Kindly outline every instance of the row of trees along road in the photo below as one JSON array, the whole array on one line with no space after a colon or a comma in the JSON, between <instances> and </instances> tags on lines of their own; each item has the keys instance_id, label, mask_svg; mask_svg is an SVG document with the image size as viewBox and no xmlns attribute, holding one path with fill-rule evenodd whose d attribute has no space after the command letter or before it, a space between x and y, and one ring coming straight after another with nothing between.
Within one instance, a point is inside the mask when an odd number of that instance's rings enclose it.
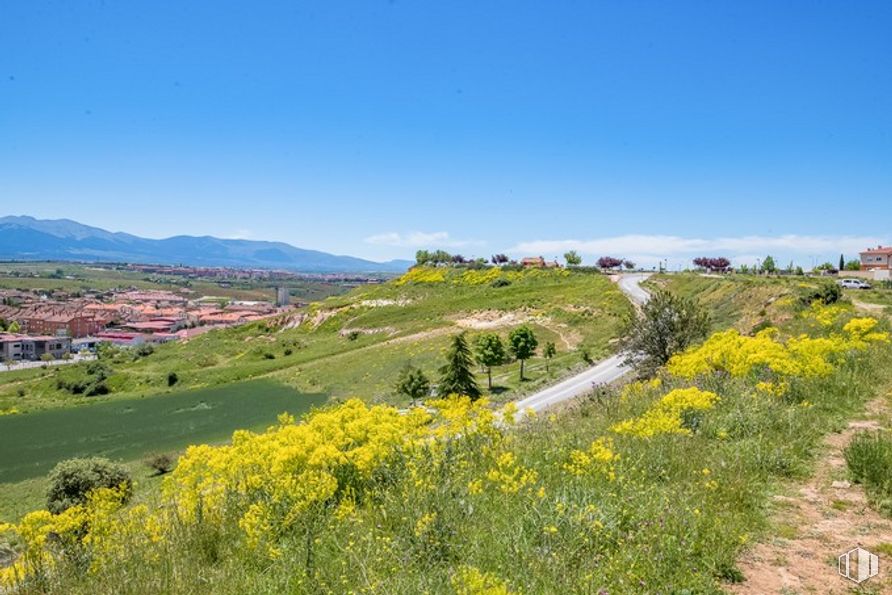
<instances>
[{"instance_id":1,"label":"row of trees along road","mask_svg":"<svg viewBox=\"0 0 892 595\"><path fill-rule=\"evenodd\" d=\"M512 358L520 363L519 377L521 381L525 380L525 362L536 354L539 342L530 326L523 325L510 331L506 344L498 334L492 333L481 334L474 340L473 353L464 332L454 336L446 355L446 362L440 367L436 393L442 397L454 394L466 395L475 401L481 394L473 369L475 363L486 369L488 390L492 390L492 369L510 362ZM407 397L414 403L430 395L432 384L423 371L408 363L400 373L395 386L396 392ZM558 353L554 342L549 342L544 345L543 354L546 360L546 373L550 372L550 360Z\"/></svg>"}]
</instances>

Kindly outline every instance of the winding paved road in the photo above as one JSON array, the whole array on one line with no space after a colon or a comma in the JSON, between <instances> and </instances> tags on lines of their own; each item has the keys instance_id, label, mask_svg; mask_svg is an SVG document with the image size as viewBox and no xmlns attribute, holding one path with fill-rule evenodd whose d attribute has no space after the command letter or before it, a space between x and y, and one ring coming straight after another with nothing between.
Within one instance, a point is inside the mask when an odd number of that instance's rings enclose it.
<instances>
[{"instance_id":1,"label":"winding paved road","mask_svg":"<svg viewBox=\"0 0 892 595\"><path fill-rule=\"evenodd\" d=\"M616 380L628 373L630 369L622 365L623 355L617 354L599 362L594 366L557 384L542 390L517 402L518 409L522 412L528 409L538 412L556 404L581 395L592 390L593 385L608 383ZM621 277L618 282L619 287L633 303L640 306L646 302L649 296L648 292L640 287L640 283L647 278L650 274L628 274Z\"/></svg>"}]
</instances>

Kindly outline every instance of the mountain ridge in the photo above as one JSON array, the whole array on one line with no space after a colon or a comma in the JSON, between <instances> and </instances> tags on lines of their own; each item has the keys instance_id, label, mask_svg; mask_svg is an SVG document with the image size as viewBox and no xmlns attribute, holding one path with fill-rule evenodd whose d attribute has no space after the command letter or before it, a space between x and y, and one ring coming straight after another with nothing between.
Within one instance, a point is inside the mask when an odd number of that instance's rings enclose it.
<instances>
[{"instance_id":1,"label":"mountain ridge","mask_svg":"<svg viewBox=\"0 0 892 595\"><path fill-rule=\"evenodd\" d=\"M72 260L94 262L125 262L151 264L183 264L195 266L218 266L286 269L303 272L403 272L413 263L405 260L377 262L355 257L296 247L284 242L219 238L209 235L201 236L179 235L161 239L150 239L123 232L113 232L68 219L39 219L26 215L0 217L0 259L17 260Z\"/></svg>"}]
</instances>

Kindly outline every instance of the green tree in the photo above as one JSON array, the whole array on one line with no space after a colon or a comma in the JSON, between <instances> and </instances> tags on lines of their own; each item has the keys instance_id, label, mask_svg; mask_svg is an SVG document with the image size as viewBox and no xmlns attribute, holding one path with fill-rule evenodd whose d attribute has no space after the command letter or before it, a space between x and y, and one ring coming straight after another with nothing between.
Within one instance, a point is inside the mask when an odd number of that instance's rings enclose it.
<instances>
[{"instance_id":1,"label":"green tree","mask_svg":"<svg viewBox=\"0 0 892 595\"><path fill-rule=\"evenodd\" d=\"M771 255L767 255L762 262L761 268L762 272L769 273L774 273L777 269L775 261Z\"/></svg>"},{"instance_id":2,"label":"green tree","mask_svg":"<svg viewBox=\"0 0 892 595\"><path fill-rule=\"evenodd\" d=\"M845 270L845 262L844 255L840 253L839 261L839 265L838 270L840 271Z\"/></svg>"},{"instance_id":3,"label":"green tree","mask_svg":"<svg viewBox=\"0 0 892 595\"><path fill-rule=\"evenodd\" d=\"M13 320L13 321L9 323L7 327L7 331L10 333L17 333L21 332L21 327L19 323L17 321Z\"/></svg>"},{"instance_id":4,"label":"green tree","mask_svg":"<svg viewBox=\"0 0 892 595\"><path fill-rule=\"evenodd\" d=\"M672 355L705 338L709 330L710 323L708 315L695 300L678 296L664 290L656 290L642 308L641 317L630 316L627 320L623 332L622 348L627 352L625 363L634 367L642 377L652 374L669 360Z\"/></svg>"},{"instance_id":5,"label":"green tree","mask_svg":"<svg viewBox=\"0 0 892 595\"><path fill-rule=\"evenodd\" d=\"M509 349L512 355L520 361L520 380L524 381L524 368L525 361L534 355L538 345L538 341L534 333L530 327L523 325L513 330L509 335Z\"/></svg>"},{"instance_id":6,"label":"green tree","mask_svg":"<svg viewBox=\"0 0 892 595\"><path fill-rule=\"evenodd\" d=\"M397 393L405 396L409 398L414 407L418 400L422 399L430 394L430 382L422 370L408 363L399 374L395 388Z\"/></svg>"},{"instance_id":7,"label":"green tree","mask_svg":"<svg viewBox=\"0 0 892 595\"><path fill-rule=\"evenodd\" d=\"M473 364L473 358L465 337L465 333L460 333L454 337L446 357L446 362L440 369L440 377L438 387L438 393L442 398L454 394L467 396L474 400L480 398L480 391L477 385L472 368Z\"/></svg>"},{"instance_id":8,"label":"green tree","mask_svg":"<svg viewBox=\"0 0 892 595\"><path fill-rule=\"evenodd\" d=\"M543 351L543 355L546 360L546 372L549 373L550 371L550 360L555 356L557 352L556 347L554 342L547 342L544 347Z\"/></svg>"},{"instance_id":9,"label":"green tree","mask_svg":"<svg viewBox=\"0 0 892 595\"><path fill-rule=\"evenodd\" d=\"M564 258L568 266L579 266L582 262L582 257L574 250L570 250L564 254Z\"/></svg>"},{"instance_id":10,"label":"green tree","mask_svg":"<svg viewBox=\"0 0 892 595\"><path fill-rule=\"evenodd\" d=\"M475 353L477 362L486 368L488 380L488 389L492 391L492 367L504 364L507 356L504 344L499 336L493 333L485 333L476 338L475 345Z\"/></svg>"},{"instance_id":11,"label":"green tree","mask_svg":"<svg viewBox=\"0 0 892 595\"><path fill-rule=\"evenodd\" d=\"M861 266L861 262L857 259L853 259L846 262L844 266L844 270L854 271L856 270L860 270Z\"/></svg>"}]
</instances>

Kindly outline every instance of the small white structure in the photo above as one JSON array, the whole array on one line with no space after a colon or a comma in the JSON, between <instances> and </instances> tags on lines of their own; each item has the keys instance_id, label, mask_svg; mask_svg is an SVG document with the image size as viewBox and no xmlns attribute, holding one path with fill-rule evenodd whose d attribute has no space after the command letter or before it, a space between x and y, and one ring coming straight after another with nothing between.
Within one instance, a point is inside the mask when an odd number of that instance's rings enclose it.
<instances>
[{"instance_id":1,"label":"small white structure","mask_svg":"<svg viewBox=\"0 0 892 595\"><path fill-rule=\"evenodd\" d=\"M867 551L862 548L858 547L838 557L839 574L852 581L859 584L878 574L879 570L879 561L878 556Z\"/></svg>"}]
</instances>

